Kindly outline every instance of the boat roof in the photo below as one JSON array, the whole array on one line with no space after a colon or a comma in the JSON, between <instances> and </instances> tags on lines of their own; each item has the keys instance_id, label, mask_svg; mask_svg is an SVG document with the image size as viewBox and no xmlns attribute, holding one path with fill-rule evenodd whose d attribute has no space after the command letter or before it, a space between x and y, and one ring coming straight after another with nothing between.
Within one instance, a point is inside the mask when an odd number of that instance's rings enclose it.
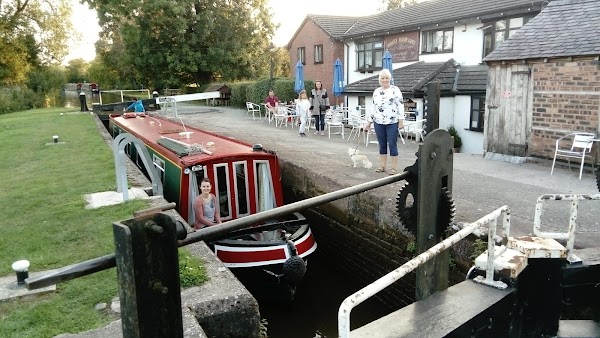
<instances>
[{"instance_id":1,"label":"boat roof","mask_svg":"<svg viewBox=\"0 0 600 338\"><path fill-rule=\"evenodd\" d=\"M139 115L134 118L126 118L120 115L110 115L111 121L142 141L147 145L175 162L184 166L188 166L221 160L226 157L241 156L271 157L276 155L262 150L254 151L252 145L232 138L220 135L194 127L182 124L159 116ZM210 153L201 152L202 147Z\"/></svg>"}]
</instances>

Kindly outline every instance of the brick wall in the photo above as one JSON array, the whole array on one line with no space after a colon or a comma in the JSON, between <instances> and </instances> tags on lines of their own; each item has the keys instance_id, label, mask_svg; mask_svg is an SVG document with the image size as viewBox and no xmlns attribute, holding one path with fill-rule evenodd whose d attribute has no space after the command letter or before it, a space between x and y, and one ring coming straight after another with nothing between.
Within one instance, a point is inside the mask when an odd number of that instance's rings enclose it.
<instances>
[{"instance_id":1,"label":"brick wall","mask_svg":"<svg viewBox=\"0 0 600 338\"><path fill-rule=\"evenodd\" d=\"M549 62L535 62L531 64L533 87L532 116L532 130L530 142L530 153L535 156L553 158L556 139L564 135L574 131L597 133L599 128L600 94L600 65L591 58L582 58L573 61L565 59L553 60Z\"/></svg>"},{"instance_id":2,"label":"brick wall","mask_svg":"<svg viewBox=\"0 0 600 338\"><path fill-rule=\"evenodd\" d=\"M328 92L332 92L333 72L333 64L338 56L343 62L344 52L344 44L339 41L335 41L324 31L311 20L307 19L291 42L289 51L290 59L290 77L295 77L295 65L297 61L297 49L301 47L305 47L305 55L304 76L305 80L321 81L324 87ZM315 63L314 50L314 46L323 44L323 63Z\"/></svg>"}]
</instances>

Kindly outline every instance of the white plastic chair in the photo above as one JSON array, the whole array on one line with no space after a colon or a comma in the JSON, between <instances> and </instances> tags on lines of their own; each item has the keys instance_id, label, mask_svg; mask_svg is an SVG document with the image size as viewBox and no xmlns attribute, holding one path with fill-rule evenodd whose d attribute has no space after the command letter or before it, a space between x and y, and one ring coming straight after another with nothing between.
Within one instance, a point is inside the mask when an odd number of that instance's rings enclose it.
<instances>
[{"instance_id":1,"label":"white plastic chair","mask_svg":"<svg viewBox=\"0 0 600 338\"><path fill-rule=\"evenodd\" d=\"M556 140L555 152L551 172L552 176L557 156L567 157L570 171L571 167L570 158L580 159L581 163L580 168L579 179L581 179L584 164L586 157L593 158L590 154L593 143L592 139L594 139L595 135L591 133L580 132L576 132L564 136ZM567 141L566 139L571 139L572 143L566 147L561 147L561 145L565 145ZM592 168L594 168L594 164L592 161Z\"/></svg>"},{"instance_id":2,"label":"white plastic chair","mask_svg":"<svg viewBox=\"0 0 600 338\"><path fill-rule=\"evenodd\" d=\"M333 111L331 114L331 118L326 120L326 124L328 131L328 137L331 138L331 133L333 128L338 128L342 138L343 139L345 138L344 133L343 117L344 117L342 112Z\"/></svg>"},{"instance_id":3,"label":"white plastic chair","mask_svg":"<svg viewBox=\"0 0 600 338\"><path fill-rule=\"evenodd\" d=\"M352 137L353 141L361 132L364 124L361 124L361 119L364 119L364 117L354 115L349 117L349 124L351 128L348 139L346 140L349 141Z\"/></svg>"},{"instance_id":4,"label":"white plastic chair","mask_svg":"<svg viewBox=\"0 0 600 338\"><path fill-rule=\"evenodd\" d=\"M365 118L364 120L361 120L362 127L365 137L365 145L367 148L370 143L378 144L378 143L375 131L374 124L371 124L369 128L367 128L368 123ZM372 135L373 139L369 140Z\"/></svg>"},{"instance_id":5,"label":"white plastic chair","mask_svg":"<svg viewBox=\"0 0 600 338\"><path fill-rule=\"evenodd\" d=\"M280 127L285 123L287 128L288 112L288 108L284 106L278 106L274 114L273 115L273 119L275 123L275 127Z\"/></svg>"},{"instance_id":6,"label":"white plastic chair","mask_svg":"<svg viewBox=\"0 0 600 338\"><path fill-rule=\"evenodd\" d=\"M246 118L249 118L251 114L253 120L257 119L255 115L257 114L259 119L261 118L261 114L260 105L250 102L246 102L247 110L247 114Z\"/></svg>"},{"instance_id":7,"label":"white plastic chair","mask_svg":"<svg viewBox=\"0 0 600 338\"><path fill-rule=\"evenodd\" d=\"M420 120L412 121L405 121L405 123L404 130L407 135L407 137L412 134L414 137L415 141L420 142L425 136L425 132L424 125L427 120L428 119L418 119Z\"/></svg>"}]
</instances>

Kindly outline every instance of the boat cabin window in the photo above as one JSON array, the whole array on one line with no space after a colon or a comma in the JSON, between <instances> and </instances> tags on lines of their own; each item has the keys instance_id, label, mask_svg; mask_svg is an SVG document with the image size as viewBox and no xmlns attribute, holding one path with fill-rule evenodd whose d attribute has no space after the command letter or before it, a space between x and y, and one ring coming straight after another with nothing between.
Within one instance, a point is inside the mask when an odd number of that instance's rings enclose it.
<instances>
[{"instance_id":1,"label":"boat cabin window","mask_svg":"<svg viewBox=\"0 0 600 338\"><path fill-rule=\"evenodd\" d=\"M249 202L248 191L247 168L247 164L245 161L233 163L234 167L234 172L235 178L234 185L234 189L236 196L236 209L238 217L250 214L249 213Z\"/></svg>"},{"instance_id":2,"label":"boat cabin window","mask_svg":"<svg viewBox=\"0 0 600 338\"><path fill-rule=\"evenodd\" d=\"M269 162L265 160L266 161L255 161L255 177L257 208L257 212L269 210L275 207L275 194L274 196L272 177Z\"/></svg>"},{"instance_id":3,"label":"boat cabin window","mask_svg":"<svg viewBox=\"0 0 600 338\"><path fill-rule=\"evenodd\" d=\"M165 164L164 160L163 160L154 154L152 156L153 163L155 167L158 171L162 184L164 185L165 181Z\"/></svg>"},{"instance_id":4,"label":"boat cabin window","mask_svg":"<svg viewBox=\"0 0 600 338\"><path fill-rule=\"evenodd\" d=\"M229 190L229 179L228 175L227 164L219 164L214 166L215 174L215 186L216 196L220 206L220 215L223 220L232 218L231 211L231 200Z\"/></svg>"}]
</instances>

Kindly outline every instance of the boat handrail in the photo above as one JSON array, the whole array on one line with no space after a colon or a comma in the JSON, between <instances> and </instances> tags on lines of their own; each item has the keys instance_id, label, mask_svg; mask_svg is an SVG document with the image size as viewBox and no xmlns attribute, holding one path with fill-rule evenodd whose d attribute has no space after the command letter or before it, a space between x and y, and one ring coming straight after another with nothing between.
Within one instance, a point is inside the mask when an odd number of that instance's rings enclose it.
<instances>
[{"instance_id":1,"label":"boat handrail","mask_svg":"<svg viewBox=\"0 0 600 338\"><path fill-rule=\"evenodd\" d=\"M494 261L494 252L497 218L504 215L503 224L503 243L506 243L510 229L510 208L506 205L499 208L487 215L468 225L459 231L415 257L406 263L346 298L340 306L338 313L338 333L339 337L346 338L350 337L350 313L352 309L414 270L438 254L448 249L484 225L489 224L488 229L488 262ZM486 284L493 284L504 283L493 280L494 272L494 264L488 264L486 275Z\"/></svg>"}]
</instances>

